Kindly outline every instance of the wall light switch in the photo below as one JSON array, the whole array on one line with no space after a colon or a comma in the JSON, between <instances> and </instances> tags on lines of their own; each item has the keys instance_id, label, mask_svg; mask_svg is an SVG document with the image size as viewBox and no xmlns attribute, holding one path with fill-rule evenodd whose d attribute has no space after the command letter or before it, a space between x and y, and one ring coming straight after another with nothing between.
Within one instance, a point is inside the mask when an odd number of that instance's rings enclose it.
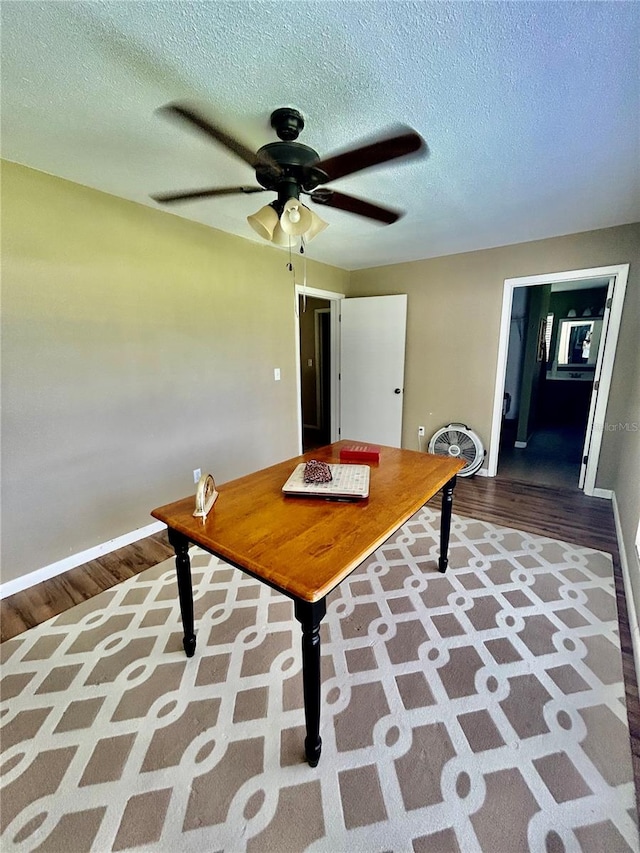
<instances>
[{"instance_id":1,"label":"wall light switch","mask_svg":"<svg viewBox=\"0 0 640 853\"><path fill-rule=\"evenodd\" d=\"M274 380L276 381L280 381L281 377L280 370L280 368L274 368Z\"/></svg>"},{"instance_id":2,"label":"wall light switch","mask_svg":"<svg viewBox=\"0 0 640 853\"><path fill-rule=\"evenodd\" d=\"M309 367L313 367L313 359L309 358L307 362L307 366Z\"/></svg>"}]
</instances>

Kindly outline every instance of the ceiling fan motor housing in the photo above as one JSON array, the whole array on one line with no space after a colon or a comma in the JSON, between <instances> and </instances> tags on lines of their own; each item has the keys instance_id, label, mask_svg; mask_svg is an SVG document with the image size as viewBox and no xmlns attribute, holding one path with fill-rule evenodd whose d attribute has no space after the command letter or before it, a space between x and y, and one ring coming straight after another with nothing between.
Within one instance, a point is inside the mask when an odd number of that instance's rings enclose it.
<instances>
[{"instance_id":1,"label":"ceiling fan motor housing","mask_svg":"<svg viewBox=\"0 0 640 853\"><path fill-rule=\"evenodd\" d=\"M283 181L288 182L294 190L293 181L297 185L296 192L290 192L285 199L299 196L300 188L308 192L314 189L320 183L328 179L326 174L320 169L315 169L313 165L319 161L319 155L315 150L301 143L281 141L267 144L261 147L257 153L256 179L265 189L279 191ZM276 172L273 167L274 161L281 169Z\"/></svg>"}]
</instances>

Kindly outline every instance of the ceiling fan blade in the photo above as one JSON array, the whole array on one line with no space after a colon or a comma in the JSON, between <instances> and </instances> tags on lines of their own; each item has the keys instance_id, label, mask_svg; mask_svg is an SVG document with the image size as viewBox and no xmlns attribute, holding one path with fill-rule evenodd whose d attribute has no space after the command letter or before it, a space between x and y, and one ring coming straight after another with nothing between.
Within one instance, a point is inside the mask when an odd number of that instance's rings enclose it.
<instances>
[{"instance_id":1,"label":"ceiling fan blade","mask_svg":"<svg viewBox=\"0 0 640 853\"><path fill-rule=\"evenodd\" d=\"M387 224L393 224L403 215L402 211L395 210L377 205L362 199L326 188L321 188L309 194L311 200L317 203L329 206L365 217Z\"/></svg>"},{"instance_id":2,"label":"ceiling fan blade","mask_svg":"<svg viewBox=\"0 0 640 853\"><path fill-rule=\"evenodd\" d=\"M384 163L388 161L413 154L417 156L425 156L428 152L428 147L420 135L408 127L404 133L383 137L361 146L326 158L314 164L314 169L322 170L328 177L326 183L370 167Z\"/></svg>"},{"instance_id":3,"label":"ceiling fan blade","mask_svg":"<svg viewBox=\"0 0 640 853\"><path fill-rule=\"evenodd\" d=\"M192 200L199 198L211 197L238 194L250 194L266 191L261 187L244 187L233 187L213 188L181 192L179 193L165 193L155 194L150 197L160 203L168 203Z\"/></svg>"},{"instance_id":4,"label":"ceiling fan blade","mask_svg":"<svg viewBox=\"0 0 640 853\"><path fill-rule=\"evenodd\" d=\"M229 150L254 168L259 164L268 165L274 168L277 172L281 171L280 167L264 153L259 159L258 155L222 128L201 115L195 110L185 105L174 103L162 107L157 110L160 114L183 121L196 128L224 146Z\"/></svg>"}]
</instances>

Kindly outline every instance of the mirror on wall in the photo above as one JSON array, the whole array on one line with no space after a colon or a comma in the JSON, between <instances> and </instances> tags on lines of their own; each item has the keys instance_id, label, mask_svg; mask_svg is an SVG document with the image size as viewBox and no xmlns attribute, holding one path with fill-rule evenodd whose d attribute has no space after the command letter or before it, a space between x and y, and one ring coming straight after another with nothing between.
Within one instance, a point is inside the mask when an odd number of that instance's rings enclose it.
<instances>
[{"instance_id":1,"label":"mirror on wall","mask_svg":"<svg viewBox=\"0 0 640 853\"><path fill-rule=\"evenodd\" d=\"M567 318L559 321L559 327L557 339L556 364L558 369L569 369L594 370L596 362L602 325L602 320L597 318Z\"/></svg>"}]
</instances>

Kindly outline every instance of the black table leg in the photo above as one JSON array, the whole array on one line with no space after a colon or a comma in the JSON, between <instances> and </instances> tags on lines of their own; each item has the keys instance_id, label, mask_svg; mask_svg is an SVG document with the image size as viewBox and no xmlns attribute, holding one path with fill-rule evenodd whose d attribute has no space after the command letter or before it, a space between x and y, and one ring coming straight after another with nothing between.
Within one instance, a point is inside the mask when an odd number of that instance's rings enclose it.
<instances>
[{"instance_id":1,"label":"black table leg","mask_svg":"<svg viewBox=\"0 0 640 853\"><path fill-rule=\"evenodd\" d=\"M446 571L448 564L448 552L452 511L453 501L453 493L456 483L456 475L443 486L440 534L441 545L440 546L439 571L443 573Z\"/></svg>"},{"instance_id":2,"label":"black table leg","mask_svg":"<svg viewBox=\"0 0 640 853\"><path fill-rule=\"evenodd\" d=\"M321 678L320 669L320 623L326 612L326 599L324 598L316 602L309 602L294 598L295 617L302 625L302 643L303 685L306 729L305 754L310 767L316 767L320 758L322 742L319 735Z\"/></svg>"},{"instance_id":3,"label":"black table leg","mask_svg":"<svg viewBox=\"0 0 640 853\"><path fill-rule=\"evenodd\" d=\"M195 654L196 642L194 627L194 616L190 561L188 552L189 546L189 540L182 534L175 530L168 528L168 535L169 541L176 553L175 559L180 606L183 629L183 646L187 657L191 657Z\"/></svg>"}]
</instances>

